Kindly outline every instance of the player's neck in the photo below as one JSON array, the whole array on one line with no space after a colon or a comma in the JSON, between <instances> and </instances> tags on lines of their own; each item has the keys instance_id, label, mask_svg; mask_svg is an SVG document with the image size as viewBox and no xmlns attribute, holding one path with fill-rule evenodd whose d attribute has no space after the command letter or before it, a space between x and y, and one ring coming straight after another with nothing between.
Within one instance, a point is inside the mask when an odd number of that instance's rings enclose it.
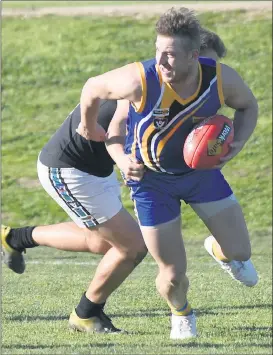
<instances>
[{"instance_id":1,"label":"player's neck","mask_svg":"<svg viewBox=\"0 0 273 355\"><path fill-rule=\"evenodd\" d=\"M188 73L186 77L182 78L179 82L175 83L172 83L171 85L173 89L181 98L186 99L191 96L195 93L199 85L200 76L199 67L198 63L195 64Z\"/></svg>"}]
</instances>

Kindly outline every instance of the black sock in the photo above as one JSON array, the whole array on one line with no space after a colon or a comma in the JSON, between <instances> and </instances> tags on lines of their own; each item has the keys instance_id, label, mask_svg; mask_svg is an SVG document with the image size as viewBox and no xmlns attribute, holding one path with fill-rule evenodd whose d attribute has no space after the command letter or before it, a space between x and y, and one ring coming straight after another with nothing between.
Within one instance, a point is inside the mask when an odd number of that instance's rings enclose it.
<instances>
[{"instance_id":1,"label":"black sock","mask_svg":"<svg viewBox=\"0 0 273 355\"><path fill-rule=\"evenodd\" d=\"M97 304L91 301L86 297L86 293L84 293L78 305L75 310L78 317L83 318L81 319L86 319L91 317L98 316L101 311L105 305L105 302L101 304Z\"/></svg>"},{"instance_id":2,"label":"black sock","mask_svg":"<svg viewBox=\"0 0 273 355\"><path fill-rule=\"evenodd\" d=\"M7 243L14 249L21 252L26 248L31 248L35 247L39 245L33 240L32 236L32 232L35 227L25 227L21 228L12 228L7 238Z\"/></svg>"}]
</instances>

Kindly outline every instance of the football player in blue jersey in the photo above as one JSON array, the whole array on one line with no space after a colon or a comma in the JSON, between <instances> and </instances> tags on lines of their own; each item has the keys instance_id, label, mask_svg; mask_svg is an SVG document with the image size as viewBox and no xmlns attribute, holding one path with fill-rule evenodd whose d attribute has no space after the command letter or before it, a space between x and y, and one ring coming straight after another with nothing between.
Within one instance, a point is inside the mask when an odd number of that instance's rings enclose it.
<instances>
[{"instance_id":1,"label":"football player in blue jersey","mask_svg":"<svg viewBox=\"0 0 273 355\"><path fill-rule=\"evenodd\" d=\"M156 281L157 290L167 302L172 312L172 322L171 339L183 339L196 336L196 320L187 297L189 283L186 273L186 256L181 231L180 200L189 203L213 235L205 240L205 248L233 278L248 286L254 286L258 281L257 273L251 261L251 248L248 231L242 210L229 185L219 169L214 169L199 171L188 168L182 156L183 143L194 125L194 117L208 117L215 114L225 104L234 109L234 122L235 136L228 155L222 159L223 165L236 156L241 151L254 130L257 122L258 112L257 101L250 89L237 72L229 66L217 63L211 59L199 57L200 45L200 25L193 12L185 8L168 10L157 22L156 54L154 59L130 64L90 79L84 85L81 96L81 120L77 132L87 140L105 141L105 130L96 122L100 99L115 99L122 100L109 129L108 140L108 150L119 167L123 169L125 160L129 157L145 165L146 171L141 181L135 181L124 174L127 184L131 189L137 216L144 239L150 253L158 264L159 271ZM125 151L121 145L113 144L117 131L112 127L112 123L121 124L122 119L127 120L127 131ZM125 100L130 102L128 116L128 105Z\"/></svg>"},{"instance_id":2,"label":"football player in blue jersey","mask_svg":"<svg viewBox=\"0 0 273 355\"><path fill-rule=\"evenodd\" d=\"M5 255L4 260L9 267L14 271L18 273L24 272L25 267L22 250L39 246L46 246L56 248L63 250L87 252L102 254L106 254L113 246L106 240L102 234L102 230L95 228L83 228L77 225L77 222L66 222L54 225L17 228L2 227L2 247ZM85 293L76 309L72 314L70 318L70 325L79 330L86 331L105 332L118 330L107 319L101 311L104 301L109 293L108 284L110 278L104 275L100 298L98 302L93 302L92 293L97 288L96 279L92 281L90 288L91 297ZM211 31L201 29L201 38L200 55L217 59L225 56L226 52L225 46L219 37ZM145 256L146 250L141 242L142 238L138 229L133 227L129 229L134 240L130 240L130 248L138 252L137 256L135 260L135 265ZM108 102L102 102L100 109L99 122L107 129L116 108L116 102L110 101ZM122 168L128 179L140 179L143 174L143 165L135 163L125 158ZM46 147L47 150L57 149L56 144L61 142L61 137L67 137L67 126L63 125L62 130L50 140ZM39 177L41 178L43 186L48 189L47 178L50 169L43 167L39 158ZM80 120L79 109L78 105L68 117L66 122L76 122ZM63 185L58 185L58 191L62 191L59 197L54 195L53 198L63 207L60 197L65 195L66 191ZM119 258L112 254L114 261L109 270L109 275L115 271L115 262L119 262ZM121 281L120 277L114 276L111 281L115 288ZM96 159L97 164L106 166L110 163L104 160ZM90 147L86 145L83 152L91 157ZM64 174L67 168L71 175L71 169L67 167L59 170ZM78 157L74 163L70 165L79 167L80 172ZM125 231L128 222L120 224ZM97 143L106 152L104 143ZM57 166L59 162L52 162L47 165ZM94 180L92 180L92 190L98 189L98 186L94 187ZM127 267L125 275L130 273L131 269ZM133 235L131 230L136 230L137 236ZM76 180L81 184L80 175ZM52 159L46 155L45 159ZM119 133L125 135L125 131ZM106 213L105 209L102 205L102 209ZM135 223L133 219L129 223ZM120 257L124 258L122 252ZM70 216L71 211L67 210ZM57 135L57 140L53 140ZM91 199L91 203L96 202ZM100 180L108 180L100 178ZM100 271L104 271L101 267Z\"/></svg>"}]
</instances>

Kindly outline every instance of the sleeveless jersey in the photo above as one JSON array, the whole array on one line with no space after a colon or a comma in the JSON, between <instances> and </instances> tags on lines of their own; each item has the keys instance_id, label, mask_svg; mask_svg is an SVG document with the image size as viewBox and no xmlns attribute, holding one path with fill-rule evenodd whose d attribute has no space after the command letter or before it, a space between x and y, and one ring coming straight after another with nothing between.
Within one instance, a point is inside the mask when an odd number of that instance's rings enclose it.
<instances>
[{"instance_id":1,"label":"sleeveless jersey","mask_svg":"<svg viewBox=\"0 0 273 355\"><path fill-rule=\"evenodd\" d=\"M132 155L140 161L144 163L149 169L162 173L175 174L179 175L192 171L186 164L183 157L183 147L187 136L196 124L206 117L216 114L224 102L221 79L221 65L210 58L199 57L199 83L197 91L190 97L186 99L182 99L172 88L168 83L164 83L157 65L155 59L137 63L140 70L142 81L142 100L138 111L130 104L129 115L127 123L127 135L125 148L125 152Z\"/></svg>"},{"instance_id":2,"label":"sleeveless jersey","mask_svg":"<svg viewBox=\"0 0 273 355\"><path fill-rule=\"evenodd\" d=\"M94 142L86 139L79 135L76 131L81 119L80 108L80 104L74 109L44 147L41 152L39 158L42 164L54 168L70 168L72 167L95 176L102 177L109 176L113 171L114 162L109 155L103 142ZM113 100L102 100L100 106L98 118L98 123L107 131L108 127L116 109L117 101Z\"/></svg>"}]
</instances>

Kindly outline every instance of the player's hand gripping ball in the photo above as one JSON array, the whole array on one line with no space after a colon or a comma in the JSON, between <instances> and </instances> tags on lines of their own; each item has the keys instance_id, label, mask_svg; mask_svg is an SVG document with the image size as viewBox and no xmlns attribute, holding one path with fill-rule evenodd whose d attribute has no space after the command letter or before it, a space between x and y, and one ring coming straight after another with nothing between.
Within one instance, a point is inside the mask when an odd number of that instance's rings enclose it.
<instances>
[{"instance_id":1,"label":"player's hand gripping ball","mask_svg":"<svg viewBox=\"0 0 273 355\"><path fill-rule=\"evenodd\" d=\"M234 134L233 121L222 115L215 115L205 119L199 124L193 128L193 129L187 137L183 148L184 160L189 167L193 169L207 169L214 168L216 165L221 164L220 158L224 157L229 151L229 145L233 140Z\"/></svg>"}]
</instances>

